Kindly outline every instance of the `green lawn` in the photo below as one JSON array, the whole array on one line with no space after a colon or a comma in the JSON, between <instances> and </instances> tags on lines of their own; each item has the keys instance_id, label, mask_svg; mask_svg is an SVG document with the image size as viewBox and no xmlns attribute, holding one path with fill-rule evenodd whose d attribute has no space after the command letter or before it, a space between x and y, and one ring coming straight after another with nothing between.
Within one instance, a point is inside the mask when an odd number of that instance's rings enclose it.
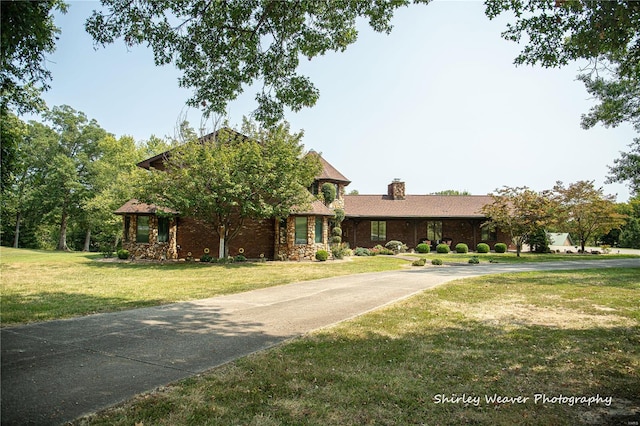
<instances>
[{"instance_id":1,"label":"green lawn","mask_svg":"<svg viewBox=\"0 0 640 426\"><path fill-rule=\"evenodd\" d=\"M315 333L155 391L77 423L103 425L209 425L232 424L255 425L362 425L366 424L411 425L478 424L513 425L637 424L640 414L633 410L640 406L640 269L602 269L597 270L526 273L488 276L452 282L393 305Z\"/></svg>"},{"instance_id":2,"label":"green lawn","mask_svg":"<svg viewBox=\"0 0 640 426\"><path fill-rule=\"evenodd\" d=\"M3 326L14 324L63 318L101 312L105 312L165 304L174 302L199 299L299 281L366 272L374 272L397 269L409 263L405 260L386 256L371 258L352 258L347 261L241 263L224 265L177 262L158 263L146 262L104 262L100 254L71 253L7 248L0 247L0 272L2 279L2 293L0 319Z\"/></svg>"},{"instance_id":3,"label":"green lawn","mask_svg":"<svg viewBox=\"0 0 640 426\"><path fill-rule=\"evenodd\" d=\"M571 261L634 258L639 256L624 254L610 254L604 255L582 254L541 254L526 252L521 253L520 258L513 252L503 253L505 254L489 253L484 254L472 253L460 254L453 252L446 254L440 254L433 252L427 254L411 254L406 256L427 258L427 263L436 258L443 260L443 264L462 263L467 263L471 257L477 257L481 263L489 262L492 263L517 263Z\"/></svg>"},{"instance_id":4,"label":"green lawn","mask_svg":"<svg viewBox=\"0 0 640 426\"><path fill-rule=\"evenodd\" d=\"M100 254L72 253L0 247L0 272L2 279L2 296L0 310L0 321L3 326L15 324L64 318L102 312L122 310L205 298L294 282L342 275L399 269L411 264L406 259L415 259L417 255L407 255L405 260L391 256L352 257L345 261L240 263L224 265L177 262L156 263L152 262L125 262L105 261ZM480 262L530 262L587 259L610 259L632 256L608 255L604 256L586 255L546 255L524 254L519 258L512 253L479 255ZM427 267L431 267L430 258L441 258L444 264L467 263L472 254L451 254L445 255L434 254L422 255L428 259Z\"/></svg>"}]
</instances>

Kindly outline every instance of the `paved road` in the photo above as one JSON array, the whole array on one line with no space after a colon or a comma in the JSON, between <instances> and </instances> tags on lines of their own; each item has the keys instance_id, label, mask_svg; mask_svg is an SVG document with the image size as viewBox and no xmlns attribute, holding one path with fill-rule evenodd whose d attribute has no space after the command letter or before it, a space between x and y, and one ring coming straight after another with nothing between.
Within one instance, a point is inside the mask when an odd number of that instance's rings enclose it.
<instances>
[{"instance_id":1,"label":"paved road","mask_svg":"<svg viewBox=\"0 0 640 426\"><path fill-rule=\"evenodd\" d=\"M1 349L1 424L60 424L128 399L137 394L201 372L254 352L265 349L307 332L345 320L454 279L496 273L536 270L619 267L640 267L640 259L513 265L493 264L416 269L331 278L274 287L238 294L169 305L0 329Z\"/></svg>"}]
</instances>

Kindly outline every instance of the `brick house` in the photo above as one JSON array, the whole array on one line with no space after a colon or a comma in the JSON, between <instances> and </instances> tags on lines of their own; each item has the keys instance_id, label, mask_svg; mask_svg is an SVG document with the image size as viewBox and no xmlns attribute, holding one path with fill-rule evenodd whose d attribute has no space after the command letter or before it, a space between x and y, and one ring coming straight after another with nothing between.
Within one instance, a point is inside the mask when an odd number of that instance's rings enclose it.
<instances>
[{"instance_id":1,"label":"brick house","mask_svg":"<svg viewBox=\"0 0 640 426\"><path fill-rule=\"evenodd\" d=\"M434 247L438 242L446 242L454 246L459 242L467 243L472 251L480 241L492 245L498 242L509 242L509 237L481 226L486 220L480 209L493 200L488 196L405 195L405 183L396 180L390 184L386 195L346 195L346 188L351 182L315 151L310 151L309 155L317 155L323 168L309 190L314 194L319 194L324 184L335 185L336 198L328 207L318 199L308 208L292 212L288 217L258 220L246 220L239 234L229 242L229 255L242 254L248 258L261 258L287 260L314 259L318 249L329 250L330 232L336 209L344 209L345 219L342 224L343 240L353 247L371 247L392 240L400 240L411 248L428 239ZM131 200L114 212L123 217L124 232L123 245L135 259L178 259L190 257L198 258L206 252L217 258L219 241L215 229L194 219L180 216L178 212ZM151 167L162 170L166 152L138 163L140 167L147 169ZM162 211L171 215L157 215Z\"/></svg>"},{"instance_id":2,"label":"brick house","mask_svg":"<svg viewBox=\"0 0 640 426\"><path fill-rule=\"evenodd\" d=\"M405 183L396 179L388 185L387 195L345 195L344 205L346 217L342 224L343 241L348 242L351 247L371 247L392 240L401 241L411 248L427 240L433 247L442 241L453 247L459 243L466 243L472 251L480 242L488 243L491 247L498 242L505 242L509 246L510 236L482 225L488 220L481 212L483 206L493 201L490 196L414 195L405 195Z\"/></svg>"}]
</instances>

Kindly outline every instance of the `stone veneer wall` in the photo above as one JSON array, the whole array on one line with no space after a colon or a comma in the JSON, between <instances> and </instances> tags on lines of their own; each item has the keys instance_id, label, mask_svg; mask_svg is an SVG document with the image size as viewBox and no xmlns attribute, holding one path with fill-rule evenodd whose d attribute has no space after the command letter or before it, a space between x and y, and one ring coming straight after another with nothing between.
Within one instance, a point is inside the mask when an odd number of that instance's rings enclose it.
<instances>
[{"instance_id":1,"label":"stone veneer wall","mask_svg":"<svg viewBox=\"0 0 640 426\"><path fill-rule=\"evenodd\" d=\"M140 243L136 242L137 226L138 215L124 215L130 218L129 229L124 229L125 237L122 247L129 251L131 259L143 259L166 260L177 258L177 253L176 234L177 230L175 217L169 220L169 235L168 242L158 242L158 217L154 215L149 215L149 243Z\"/></svg>"},{"instance_id":2,"label":"stone veneer wall","mask_svg":"<svg viewBox=\"0 0 640 426\"><path fill-rule=\"evenodd\" d=\"M279 222L276 226L276 259L297 261L302 260L315 260L315 255L318 250L328 250L328 222L327 217L323 217L322 243L315 243L315 216L308 216L307 227L307 244L295 244L295 216L289 216L286 221L286 229L282 228Z\"/></svg>"}]
</instances>

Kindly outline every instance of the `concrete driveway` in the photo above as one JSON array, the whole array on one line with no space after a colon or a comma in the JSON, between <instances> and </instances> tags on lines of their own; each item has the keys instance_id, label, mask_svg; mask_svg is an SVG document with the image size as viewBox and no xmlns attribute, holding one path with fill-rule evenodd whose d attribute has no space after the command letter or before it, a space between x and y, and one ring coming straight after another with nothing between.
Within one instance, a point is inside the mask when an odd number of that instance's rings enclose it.
<instances>
[{"instance_id":1,"label":"concrete driveway","mask_svg":"<svg viewBox=\"0 0 640 426\"><path fill-rule=\"evenodd\" d=\"M128 399L137 394L204 371L311 331L337 323L407 297L451 280L487 274L539 270L626 267L640 267L640 259L627 259L514 265L494 264L417 268L391 272L363 274L304 282L184 303L76 318L1 329L1 424L60 424Z\"/></svg>"}]
</instances>

